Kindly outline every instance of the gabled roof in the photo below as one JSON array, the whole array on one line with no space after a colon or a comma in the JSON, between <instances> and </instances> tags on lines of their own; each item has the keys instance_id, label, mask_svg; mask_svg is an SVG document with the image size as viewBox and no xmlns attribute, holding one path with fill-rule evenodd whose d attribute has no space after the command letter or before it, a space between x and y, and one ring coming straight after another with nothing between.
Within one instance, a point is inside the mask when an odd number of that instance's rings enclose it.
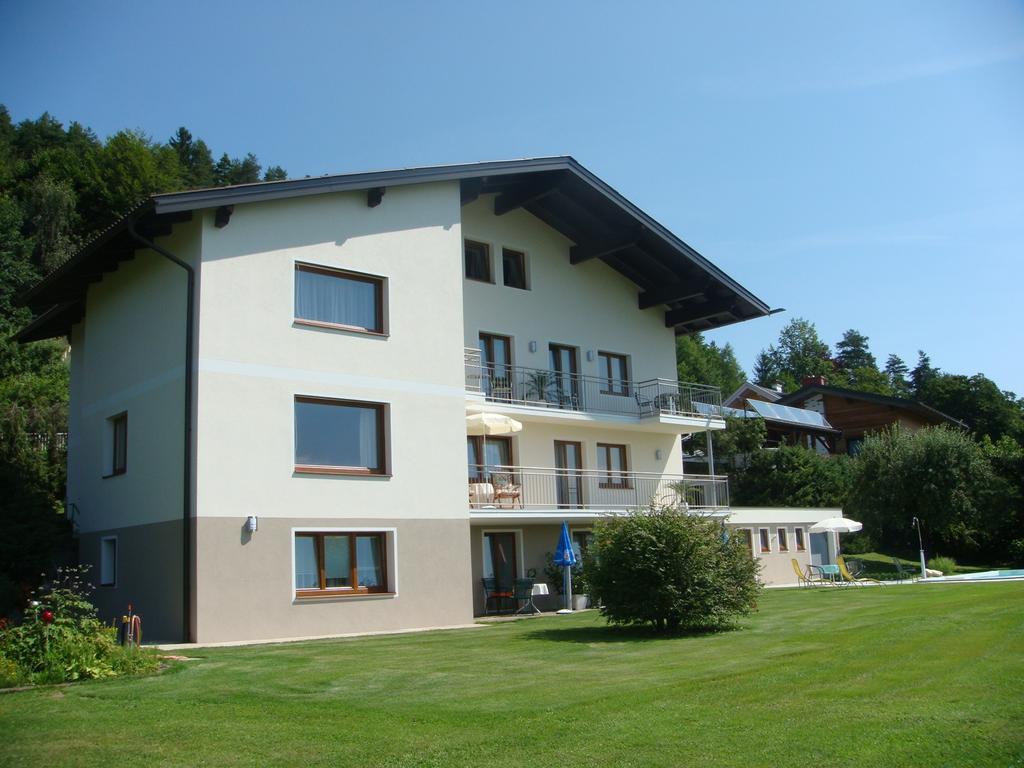
<instances>
[{"instance_id":1,"label":"gabled roof","mask_svg":"<svg viewBox=\"0 0 1024 768\"><path fill-rule=\"evenodd\" d=\"M752 382L746 381L735 391L727 398L723 402L726 404L741 404L748 398L740 397L745 391L750 391L761 396L767 402L774 402L778 400L782 397L782 393L759 385Z\"/></svg>"},{"instance_id":2,"label":"gabled roof","mask_svg":"<svg viewBox=\"0 0 1024 768\"><path fill-rule=\"evenodd\" d=\"M938 423L945 422L958 427L966 429L967 425L963 422L923 403L917 401L872 393L865 392L827 385L814 384L804 386L792 393L783 396L778 402L782 404L795 404L815 395L829 395L867 402L905 410L915 413L932 422Z\"/></svg>"},{"instance_id":3,"label":"gabled roof","mask_svg":"<svg viewBox=\"0 0 1024 768\"><path fill-rule=\"evenodd\" d=\"M80 309L88 286L127 259L140 247L129 231L130 226L149 239L168 233L174 223L189 219L194 211L274 200L340 192L368 191L368 205L379 205L386 187L458 180L464 205L483 194L494 194L494 209L497 216L521 207L573 241L569 260L575 265L598 258L639 286L638 309L666 306L665 324L681 334L704 331L771 313L766 304L572 158L563 156L345 174L153 195L124 216L20 298L40 316L59 305L65 308L44 323L34 322L17 336L22 342L67 332Z\"/></svg>"}]
</instances>

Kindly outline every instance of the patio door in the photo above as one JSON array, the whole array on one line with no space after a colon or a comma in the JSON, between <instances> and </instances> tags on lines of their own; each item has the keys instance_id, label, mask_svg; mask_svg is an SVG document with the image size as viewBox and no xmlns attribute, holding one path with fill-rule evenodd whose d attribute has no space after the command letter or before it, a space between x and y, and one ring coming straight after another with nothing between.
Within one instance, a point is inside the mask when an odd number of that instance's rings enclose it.
<instances>
[{"instance_id":1,"label":"patio door","mask_svg":"<svg viewBox=\"0 0 1024 768\"><path fill-rule=\"evenodd\" d=\"M479 346L484 373L483 382L484 391L487 396L505 400L511 399L512 392L511 379L511 353L512 345L510 337L487 333L479 333Z\"/></svg>"},{"instance_id":2,"label":"patio door","mask_svg":"<svg viewBox=\"0 0 1024 768\"><path fill-rule=\"evenodd\" d=\"M485 532L483 546L483 577L488 578L495 578L499 592L511 592L518 574L517 565L516 534L512 532Z\"/></svg>"},{"instance_id":3,"label":"patio door","mask_svg":"<svg viewBox=\"0 0 1024 768\"><path fill-rule=\"evenodd\" d=\"M811 533L809 537L810 541L810 563L816 565L829 564L831 560L829 555L827 533Z\"/></svg>"},{"instance_id":4,"label":"patio door","mask_svg":"<svg viewBox=\"0 0 1024 768\"><path fill-rule=\"evenodd\" d=\"M550 344L549 349L551 370L554 374L554 394L557 404L561 407L566 408L579 409L580 395L578 381L578 357L576 348L555 344Z\"/></svg>"},{"instance_id":5,"label":"patio door","mask_svg":"<svg viewBox=\"0 0 1024 768\"><path fill-rule=\"evenodd\" d=\"M555 452L556 466L559 471L556 478L556 486L557 503L559 508L582 508L583 504L582 451L582 446L580 442L560 441L555 441Z\"/></svg>"}]
</instances>

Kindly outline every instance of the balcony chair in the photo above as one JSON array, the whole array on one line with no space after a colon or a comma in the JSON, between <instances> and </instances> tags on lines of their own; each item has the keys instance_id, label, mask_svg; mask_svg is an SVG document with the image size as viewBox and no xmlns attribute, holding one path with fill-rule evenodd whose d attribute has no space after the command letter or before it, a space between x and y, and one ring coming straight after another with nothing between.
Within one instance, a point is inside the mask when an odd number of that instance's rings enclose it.
<instances>
[{"instance_id":1,"label":"balcony chair","mask_svg":"<svg viewBox=\"0 0 1024 768\"><path fill-rule=\"evenodd\" d=\"M495 490L492 483L482 482L470 482L468 493L470 508L494 508L495 498Z\"/></svg>"},{"instance_id":2,"label":"balcony chair","mask_svg":"<svg viewBox=\"0 0 1024 768\"><path fill-rule=\"evenodd\" d=\"M502 603L506 601L512 601L512 610L515 606L514 597L514 592L509 591L505 588L499 586L496 578L492 577L485 577L481 579L484 593L484 614L495 613L501 613L501 609ZM493 610L488 610L492 603L496 608Z\"/></svg>"},{"instance_id":3,"label":"balcony chair","mask_svg":"<svg viewBox=\"0 0 1024 768\"><path fill-rule=\"evenodd\" d=\"M513 597L517 608L515 613L541 613L540 609L536 606L533 600L533 589L534 583L533 579L526 578L514 580L514 593Z\"/></svg>"},{"instance_id":4,"label":"balcony chair","mask_svg":"<svg viewBox=\"0 0 1024 768\"><path fill-rule=\"evenodd\" d=\"M493 497L493 501L496 506L501 507L505 505L506 499L509 503L510 508L515 508L517 504L520 509L523 509L522 498L522 486L514 482L514 476L506 473L494 473L491 477L494 484Z\"/></svg>"},{"instance_id":5,"label":"balcony chair","mask_svg":"<svg viewBox=\"0 0 1024 768\"><path fill-rule=\"evenodd\" d=\"M638 391L634 391L634 396L639 412L641 416L651 415L657 412L655 401Z\"/></svg>"}]
</instances>

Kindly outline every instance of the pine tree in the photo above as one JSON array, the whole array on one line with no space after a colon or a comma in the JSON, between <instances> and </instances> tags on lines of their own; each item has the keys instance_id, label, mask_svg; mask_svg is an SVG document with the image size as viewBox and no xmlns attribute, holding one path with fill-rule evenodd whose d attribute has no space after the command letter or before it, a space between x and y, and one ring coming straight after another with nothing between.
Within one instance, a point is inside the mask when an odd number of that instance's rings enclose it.
<instances>
[{"instance_id":1,"label":"pine tree","mask_svg":"<svg viewBox=\"0 0 1024 768\"><path fill-rule=\"evenodd\" d=\"M896 354L890 354L887 359L884 371L890 388L896 397L907 397L910 393L910 385L907 379L909 371L908 367L904 361Z\"/></svg>"},{"instance_id":2,"label":"pine tree","mask_svg":"<svg viewBox=\"0 0 1024 768\"><path fill-rule=\"evenodd\" d=\"M911 371L910 377L911 387L915 397L920 397L923 390L929 382L936 378L941 373L939 369L932 367L929 356L923 351L919 349L917 366Z\"/></svg>"}]
</instances>

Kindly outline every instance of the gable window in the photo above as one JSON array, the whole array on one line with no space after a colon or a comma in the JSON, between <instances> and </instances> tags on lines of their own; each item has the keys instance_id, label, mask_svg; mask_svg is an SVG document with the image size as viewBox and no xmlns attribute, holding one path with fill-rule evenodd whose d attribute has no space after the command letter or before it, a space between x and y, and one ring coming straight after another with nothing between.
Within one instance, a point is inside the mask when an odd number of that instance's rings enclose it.
<instances>
[{"instance_id":1,"label":"gable window","mask_svg":"<svg viewBox=\"0 0 1024 768\"><path fill-rule=\"evenodd\" d=\"M760 553L770 553L771 551L770 530L766 528L761 528L759 531L759 537Z\"/></svg>"},{"instance_id":2,"label":"gable window","mask_svg":"<svg viewBox=\"0 0 1024 768\"><path fill-rule=\"evenodd\" d=\"M386 475L385 446L385 404L302 396L296 396L294 404L295 424L295 472L343 474Z\"/></svg>"},{"instance_id":3,"label":"gable window","mask_svg":"<svg viewBox=\"0 0 1024 768\"><path fill-rule=\"evenodd\" d=\"M505 286L527 290L526 258L524 253L503 247L502 252L503 274L503 282Z\"/></svg>"},{"instance_id":4,"label":"gable window","mask_svg":"<svg viewBox=\"0 0 1024 768\"><path fill-rule=\"evenodd\" d=\"M387 592L386 537L385 532L315 532L311 533L296 533L294 537L294 578L297 597L338 596Z\"/></svg>"},{"instance_id":5,"label":"gable window","mask_svg":"<svg viewBox=\"0 0 1024 768\"><path fill-rule=\"evenodd\" d=\"M787 529L781 527L777 529L778 543L778 552L789 552L788 535Z\"/></svg>"},{"instance_id":6,"label":"gable window","mask_svg":"<svg viewBox=\"0 0 1024 768\"><path fill-rule=\"evenodd\" d=\"M607 352L598 352L598 372L602 380L601 393L606 394L629 396L628 376L628 362L626 356Z\"/></svg>"},{"instance_id":7,"label":"gable window","mask_svg":"<svg viewBox=\"0 0 1024 768\"><path fill-rule=\"evenodd\" d=\"M384 278L307 264L296 263L295 268L295 315L296 323L369 332L381 334L385 333L384 305Z\"/></svg>"},{"instance_id":8,"label":"gable window","mask_svg":"<svg viewBox=\"0 0 1024 768\"><path fill-rule=\"evenodd\" d=\"M127 427L128 419L126 411L107 419L107 436L106 441L107 447L106 472L103 476L107 477L124 474L127 468Z\"/></svg>"},{"instance_id":9,"label":"gable window","mask_svg":"<svg viewBox=\"0 0 1024 768\"><path fill-rule=\"evenodd\" d=\"M486 244L469 240L465 240L464 247L465 275L467 279L490 283L494 283L491 267L490 247Z\"/></svg>"},{"instance_id":10,"label":"gable window","mask_svg":"<svg viewBox=\"0 0 1024 768\"><path fill-rule=\"evenodd\" d=\"M100 538L100 547L99 586L116 586L117 558L117 536Z\"/></svg>"},{"instance_id":11,"label":"gable window","mask_svg":"<svg viewBox=\"0 0 1024 768\"><path fill-rule=\"evenodd\" d=\"M627 457L627 450L625 445L604 444L597 443L598 466L601 473L599 487L604 488L629 488Z\"/></svg>"}]
</instances>

